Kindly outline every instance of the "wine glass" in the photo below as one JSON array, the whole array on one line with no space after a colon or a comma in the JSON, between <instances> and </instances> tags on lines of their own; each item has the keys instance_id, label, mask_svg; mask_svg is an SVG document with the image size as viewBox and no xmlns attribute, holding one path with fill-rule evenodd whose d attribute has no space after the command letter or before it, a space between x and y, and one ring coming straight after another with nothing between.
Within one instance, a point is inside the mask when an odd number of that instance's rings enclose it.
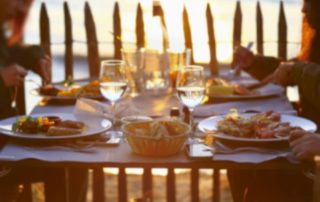
<instances>
[{"instance_id":1,"label":"wine glass","mask_svg":"<svg viewBox=\"0 0 320 202\"><path fill-rule=\"evenodd\" d=\"M186 66L179 69L177 74L176 87L178 96L183 105L185 105L189 110L190 114L189 123L192 129L192 137L194 134L194 124L192 112L196 106L200 105L205 95L205 79L204 70L202 66L190 65Z\"/></svg>"},{"instance_id":2,"label":"wine glass","mask_svg":"<svg viewBox=\"0 0 320 202\"><path fill-rule=\"evenodd\" d=\"M126 70L126 66L124 61L120 60L102 60L101 63L99 79L100 83L100 90L103 96L110 101L112 110L112 114L113 118L112 117L113 128L114 126L116 117L115 116L116 111L115 104L123 95L125 92L127 87ZM121 136L121 132L119 131L113 131L115 130L108 132L107 135L114 136Z\"/></svg>"}]
</instances>

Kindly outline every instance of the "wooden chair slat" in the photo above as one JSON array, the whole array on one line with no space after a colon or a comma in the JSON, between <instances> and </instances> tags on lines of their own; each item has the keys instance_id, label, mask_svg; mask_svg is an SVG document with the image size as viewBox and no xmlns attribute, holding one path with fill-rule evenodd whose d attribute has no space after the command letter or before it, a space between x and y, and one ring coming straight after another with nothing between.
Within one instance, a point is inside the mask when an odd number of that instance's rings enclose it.
<instances>
[{"instance_id":1,"label":"wooden chair slat","mask_svg":"<svg viewBox=\"0 0 320 202\"><path fill-rule=\"evenodd\" d=\"M127 182L125 168L121 167L120 169L119 167L118 180L118 194L119 202L127 202Z\"/></svg>"},{"instance_id":2,"label":"wooden chair slat","mask_svg":"<svg viewBox=\"0 0 320 202\"><path fill-rule=\"evenodd\" d=\"M189 49L193 50L192 37L191 29L188 15L186 7L184 5L183 14L183 26L185 42L185 46L188 50ZM191 54L191 64L194 64L193 54Z\"/></svg>"},{"instance_id":3,"label":"wooden chair slat","mask_svg":"<svg viewBox=\"0 0 320 202\"><path fill-rule=\"evenodd\" d=\"M265 54L264 53L263 48L263 18L260 5L260 3L258 0L256 8L256 13L257 29L257 53L261 55Z\"/></svg>"},{"instance_id":4,"label":"wooden chair slat","mask_svg":"<svg viewBox=\"0 0 320 202\"><path fill-rule=\"evenodd\" d=\"M68 3L66 0L63 5L64 5L64 13L65 31L65 73L65 80L67 80L69 76L73 78L73 60L74 62L73 53L73 45L72 26L72 21L69 9Z\"/></svg>"},{"instance_id":5,"label":"wooden chair slat","mask_svg":"<svg viewBox=\"0 0 320 202\"><path fill-rule=\"evenodd\" d=\"M102 168L96 168L94 169L93 170L93 190L93 202L104 202L105 200L105 181L104 172Z\"/></svg>"},{"instance_id":6,"label":"wooden chair slat","mask_svg":"<svg viewBox=\"0 0 320 202\"><path fill-rule=\"evenodd\" d=\"M32 196L32 184L30 183L24 183L23 186L23 190L21 195L20 195L18 200L20 201L27 202L31 202L33 201Z\"/></svg>"},{"instance_id":7,"label":"wooden chair slat","mask_svg":"<svg viewBox=\"0 0 320 202\"><path fill-rule=\"evenodd\" d=\"M145 46L145 35L144 26L143 13L142 8L140 3L139 2L137 8L136 25L136 45L138 49L140 48L144 48Z\"/></svg>"},{"instance_id":8,"label":"wooden chair slat","mask_svg":"<svg viewBox=\"0 0 320 202\"><path fill-rule=\"evenodd\" d=\"M113 17L113 28L114 36L113 34L114 42L114 58L117 59L121 59L121 50L122 46L121 31L121 21L120 12L119 3L117 2L115 2Z\"/></svg>"},{"instance_id":9,"label":"wooden chair slat","mask_svg":"<svg viewBox=\"0 0 320 202\"><path fill-rule=\"evenodd\" d=\"M216 53L216 45L214 25L214 21L211 10L210 4L208 2L206 12L207 23L208 35L209 42L210 56L210 66L211 74L217 76L215 75L219 75L219 70L217 58Z\"/></svg>"},{"instance_id":10,"label":"wooden chair slat","mask_svg":"<svg viewBox=\"0 0 320 202\"><path fill-rule=\"evenodd\" d=\"M211 201L215 202L219 202L220 200L220 169L214 169L213 178L213 200Z\"/></svg>"},{"instance_id":11,"label":"wooden chair slat","mask_svg":"<svg viewBox=\"0 0 320 202\"><path fill-rule=\"evenodd\" d=\"M143 179L143 183L142 186L143 184L142 190L143 188L143 198L146 199L150 199L148 200L153 201L153 188L152 173L152 169L150 168L144 168L143 176L141 177L143 177L142 181Z\"/></svg>"},{"instance_id":12,"label":"wooden chair slat","mask_svg":"<svg viewBox=\"0 0 320 202\"><path fill-rule=\"evenodd\" d=\"M200 201L199 200L199 170L195 168L194 167L191 171L191 201L196 202Z\"/></svg>"},{"instance_id":13,"label":"wooden chair slat","mask_svg":"<svg viewBox=\"0 0 320 202\"><path fill-rule=\"evenodd\" d=\"M233 48L237 47L237 46L241 45L242 26L242 14L240 1L238 0L236 3L236 7L234 19L234 25L233 36Z\"/></svg>"},{"instance_id":14,"label":"wooden chair slat","mask_svg":"<svg viewBox=\"0 0 320 202\"><path fill-rule=\"evenodd\" d=\"M85 2L85 6L84 10L85 16L85 27L86 31L87 47L88 51L87 53L88 57L89 71L90 77L97 77L99 74L100 60L98 48L98 43L96 34L96 30L94 21L90 7L88 2Z\"/></svg>"},{"instance_id":15,"label":"wooden chair slat","mask_svg":"<svg viewBox=\"0 0 320 202\"><path fill-rule=\"evenodd\" d=\"M175 180L175 176L174 169L172 168L168 168L168 172L166 178L166 182L167 186L166 187L167 201L174 202L176 201L176 197Z\"/></svg>"},{"instance_id":16,"label":"wooden chair slat","mask_svg":"<svg viewBox=\"0 0 320 202\"><path fill-rule=\"evenodd\" d=\"M284 60L288 59L287 58L287 26L285 13L284 8L283 1L281 1L280 4L279 20L278 29L278 57Z\"/></svg>"}]
</instances>

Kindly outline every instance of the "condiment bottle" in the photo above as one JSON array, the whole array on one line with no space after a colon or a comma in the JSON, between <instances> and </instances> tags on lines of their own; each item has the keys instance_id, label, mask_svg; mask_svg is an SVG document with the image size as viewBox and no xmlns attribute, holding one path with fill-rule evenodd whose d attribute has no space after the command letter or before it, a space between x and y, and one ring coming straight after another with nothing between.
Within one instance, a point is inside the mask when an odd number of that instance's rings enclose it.
<instances>
[{"instance_id":1,"label":"condiment bottle","mask_svg":"<svg viewBox=\"0 0 320 202\"><path fill-rule=\"evenodd\" d=\"M170 115L171 119L179 121L181 121L179 108L177 107L172 107L170 110Z\"/></svg>"}]
</instances>

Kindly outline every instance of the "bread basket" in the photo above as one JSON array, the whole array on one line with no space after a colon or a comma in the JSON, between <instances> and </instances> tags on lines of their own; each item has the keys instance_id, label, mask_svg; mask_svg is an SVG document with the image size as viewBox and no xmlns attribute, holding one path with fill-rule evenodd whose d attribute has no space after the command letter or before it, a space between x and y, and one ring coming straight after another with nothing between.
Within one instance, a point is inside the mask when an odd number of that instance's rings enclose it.
<instances>
[{"instance_id":1,"label":"bread basket","mask_svg":"<svg viewBox=\"0 0 320 202\"><path fill-rule=\"evenodd\" d=\"M133 152L140 155L154 157L158 157L169 156L178 153L183 147L190 133L190 129L189 125L179 121L166 120L160 122L169 127L170 135L158 135L157 137L150 135L151 131L148 127L155 122L141 123L128 123L122 126L123 131L126 138ZM139 133L140 128L144 132Z\"/></svg>"}]
</instances>

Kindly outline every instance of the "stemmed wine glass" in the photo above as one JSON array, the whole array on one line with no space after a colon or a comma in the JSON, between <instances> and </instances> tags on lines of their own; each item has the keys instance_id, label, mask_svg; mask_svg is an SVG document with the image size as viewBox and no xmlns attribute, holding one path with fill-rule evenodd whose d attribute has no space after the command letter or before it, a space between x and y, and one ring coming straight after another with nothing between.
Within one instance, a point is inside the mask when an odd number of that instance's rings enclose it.
<instances>
[{"instance_id":1,"label":"stemmed wine glass","mask_svg":"<svg viewBox=\"0 0 320 202\"><path fill-rule=\"evenodd\" d=\"M190 114L189 123L192 129L192 137L194 134L194 124L192 112L196 106L200 105L205 95L205 79L204 70L202 66L190 65L180 68L177 74L176 87L179 99L186 107L188 107Z\"/></svg>"},{"instance_id":2,"label":"stemmed wine glass","mask_svg":"<svg viewBox=\"0 0 320 202\"><path fill-rule=\"evenodd\" d=\"M126 70L126 66L124 61L122 60L102 60L101 63L99 79L100 83L100 90L103 96L110 101L112 109L112 113L113 119L112 117L113 128L114 126L116 117L115 116L116 111L115 104L123 95L125 92L127 87ZM119 131L113 131L108 131L107 135L114 136L121 136L121 132Z\"/></svg>"}]
</instances>

